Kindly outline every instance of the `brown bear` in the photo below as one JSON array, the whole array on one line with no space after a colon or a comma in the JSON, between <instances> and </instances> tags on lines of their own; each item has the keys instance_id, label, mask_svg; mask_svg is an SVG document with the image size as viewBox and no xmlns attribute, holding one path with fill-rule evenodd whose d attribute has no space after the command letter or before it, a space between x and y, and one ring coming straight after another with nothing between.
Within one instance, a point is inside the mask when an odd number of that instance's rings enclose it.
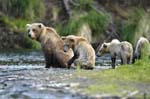
<instances>
[{"instance_id":1,"label":"brown bear","mask_svg":"<svg viewBox=\"0 0 150 99\"><path fill-rule=\"evenodd\" d=\"M115 69L115 66L116 56L119 56L121 59L121 64L128 64L132 62L133 51L133 47L132 46L129 42L125 41L121 42L119 40L115 39L114 38L111 42L107 43L104 42L98 50L97 56L100 56L106 53L110 53L111 55L112 64L112 68Z\"/></svg>"},{"instance_id":2,"label":"brown bear","mask_svg":"<svg viewBox=\"0 0 150 99\"><path fill-rule=\"evenodd\" d=\"M74 53L74 56L76 57L74 57L70 60L68 64L71 65L71 64L74 65L72 64L73 62L75 66L79 65L81 68L86 69L93 69L95 65L95 52L93 48L89 42L88 43L87 39L81 36L80 36L68 35L70 36L62 37L62 38L64 41L64 51L68 51L68 48L72 48Z\"/></svg>"},{"instance_id":3,"label":"brown bear","mask_svg":"<svg viewBox=\"0 0 150 99\"><path fill-rule=\"evenodd\" d=\"M143 54L145 58L147 56L149 57L150 53L150 48L149 41L146 39L148 38L140 37L137 42L136 45L133 57L133 63L134 63L136 59L140 59ZM146 54L147 54L147 55L146 55Z\"/></svg>"},{"instance_id":4,"label":"brown bear","mask_svg":"<svg viewBox=\"0 0 150 99\"><path fill-rule=\"evenodd\" d=\"M26 25L27 27L29 37L31 37L31 38L36 40L41 43L42 48L45 56L46 64L46 68L53 67L61 67L63 68L68 67L68 62L73 56L74 55L72 49L70 49L66 52L64 52L63 47L64 49L64 45L63 41L57 33L54 28L44 26L42 23L31 23L33 24L28 24Z\"/></svg>"}]
</instances>

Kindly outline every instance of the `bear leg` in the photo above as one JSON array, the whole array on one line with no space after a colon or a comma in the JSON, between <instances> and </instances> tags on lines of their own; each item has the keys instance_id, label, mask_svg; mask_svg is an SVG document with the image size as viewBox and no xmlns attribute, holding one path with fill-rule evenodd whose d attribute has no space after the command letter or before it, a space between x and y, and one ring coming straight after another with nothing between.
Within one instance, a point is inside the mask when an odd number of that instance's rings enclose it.
<instances>
[{"instance_id":1,"label":"bear leg","mask_svg":"<svg viewBox=\"0 0 150 99\"><path fill-rule=\"evenodd\" d=\"M121 66L123 63L123 58L121 56Z\"/></svg>"},{"instance_id":2,"label":"bear leg","mask_svg":"<svg viewBox=\"0 0 150 99\"><path fill-rule=\"evenodd\" d=\"M123 64L127 64L128 58L125 54L122 59L123 59Z\"/></svg>"},{"instance_id":3,"label":"bear leg","mask_svg":"<svg viewBox=\"0 0 150 99\"><path fill-rule=\"evenodd\" d=\"M138 58L134 55L132 59L132 64L136 62L134 61Z\"/></svg>"},{"instance_id":4,"label":"bear leg","mask_svg":"<svg viewBox=\"0 0 150 99\"><path fill-rule=\"evenodd\" d=\"M51 66L50 62L46 59L46 64L45 68L50 68Z\"/></svg>"},{"instance_id":5,"label":"bear leg","mask_svg":"<svg viewBox=\"0 0 150 99\"><path fill-rule=\"evenodd\" d=\"M116 57L111 57L112 65L112 69L116 69L115 68Z\"/></svg>"},{"instance_id":6,"label":"bear leg","mask_svg":"<svg viewBox=\"0 0 150 99\"><path fill-rule=\"evenodd\" d=\"M52 62L52 55L47 53L44 54L45 56L46 65L45 68L49 68L53 65Z\"/></svg>"},{"instance_id":7,"label":"bear leg","mask_svg":"<svg viewBox=\"0 0 150 99\"><path fill-rule=\"evenodd\" d=\"M74 55L68 62L68 66L72 66L70 65L80 56L78 54L74 54Z\"/></svg>"},{"instance_id":8,"label":"bear leg","mask_svg":"<svg viewBox=\"0 0 150 99\"><path fill-rule=\"evenodd\" d=\"M131 61L131 57L128 57L127 60L127 64L130 64L132 60Z\"/></svg>"}]
</instances>

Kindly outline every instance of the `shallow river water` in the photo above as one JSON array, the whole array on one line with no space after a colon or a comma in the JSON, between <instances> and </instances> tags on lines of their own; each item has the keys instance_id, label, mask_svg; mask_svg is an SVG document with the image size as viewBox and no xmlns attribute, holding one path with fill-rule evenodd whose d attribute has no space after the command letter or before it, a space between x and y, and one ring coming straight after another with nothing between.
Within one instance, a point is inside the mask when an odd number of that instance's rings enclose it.
<instances>
[{"instance_id":1,"label":"shallow river water","mask_svg":"<svg viewBox=\"0 0 150 99\"><path fill-rule=\"evenodd\" d=\"M65 69L55 68L45 69L45 63L43 53L40 51L27 51L23 52L18 51L14 52L1 52L0 55L0 99L91 99L93 98L87 96L82 93L81 95L79 90L76 88L79 86L79 82L84 83L87 85L81 87L87 87L91 82L86 81L84 77L81 79L73 79L72 75L76 71L73 69ZM109 58L107 54L106 56L99 58L96 59L96 66L95 70L101 70L111 68L110 63L110 56ZM121 60L117 60L117 64L119 64Z\"/></svg>"}]
</instances>

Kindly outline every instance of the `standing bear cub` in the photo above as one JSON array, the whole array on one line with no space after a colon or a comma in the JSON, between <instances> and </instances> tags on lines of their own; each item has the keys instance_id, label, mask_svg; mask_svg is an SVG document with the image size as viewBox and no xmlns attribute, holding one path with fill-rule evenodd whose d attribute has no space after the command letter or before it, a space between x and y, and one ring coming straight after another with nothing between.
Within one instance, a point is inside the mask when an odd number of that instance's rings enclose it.
<instances>
[{"instance_id":1,"label":"standing bear cub","mask_svg":"<svg viewBox=\"0 0 150 99\"><path fill-rule=\"evenodd\" d=\"M42 23L35 23L31 24L28 24L26 25L27 27L29 37L31 37L31 38L36 40L40 42L45 56L46 64L46 68L48 68L52 66L53 67L61 67L63 68L68 67L68 62L73 56L74 55L72 49L70 49L66 52L64 52L63 47L64 44L63 41L57 33L54 28L44 26Z\"/></svg>"},{"instance_id":2,"label":"standing bear cub","mask_svg":"<svg viewBox=\"0 0 150 99\"><path fill-rule=\"evenodd\" d=\"M127 64L131 63L133 54L133 50L132 46L129 42L125 41L121 42L119 40L115 39L111 41L112 42L106 43L104 42L99 49L97 55L100 56L106 53L110 53L111 55L112 64L112 68L115 69L115 65L116 57L117 56L121 58L121 64Z\"/></svg>"},{"instance_id":3,"label":"standing bear cub","mask_svg":"<svg viewBox=\"0 0 150 99\"><path fill-rule=\"evenodd\" d=\"M81 68L86 69L93 69L95 65L95 52L92 46L91 45L84 37L80 36L68 35L70 36L62 37L62 38L64 41L64 50L65 52L68 51L68 48L72 48L74 53L74 56L68 63L70 66L71 64L76 66L79 65L80 65ZM73 63L75 64L72 64Z\"/></svg>"}]
</instances>

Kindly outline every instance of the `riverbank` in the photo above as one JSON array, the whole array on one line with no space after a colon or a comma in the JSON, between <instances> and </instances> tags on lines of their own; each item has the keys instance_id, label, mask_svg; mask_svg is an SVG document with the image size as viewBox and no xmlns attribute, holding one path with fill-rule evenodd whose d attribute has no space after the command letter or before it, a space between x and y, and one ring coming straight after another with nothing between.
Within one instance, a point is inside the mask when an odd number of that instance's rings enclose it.
<instances>
[{"instance_id":1,"label":"riverbank","mask_svg":"<svg viewBox=\"0 0 150 99\"><path fill-rule=\"evenodd\" d=\"M85 88L84 87L84 91L89 95L92 95L93 97L93 94L101 97L101 96L105 95L112 96L116 96L120 97L129 98L144 99L150 98L150 79L148 76L150 73L149 62L141 61L139 61L132 65L123 65L113 70L114 69L110 69L101 71L86 71L82 72L82 71L76 74L79 77L85 77L94 83ZM147 96L146 97L146 98L143 97Z\"/></svg>"}]
</instances>

